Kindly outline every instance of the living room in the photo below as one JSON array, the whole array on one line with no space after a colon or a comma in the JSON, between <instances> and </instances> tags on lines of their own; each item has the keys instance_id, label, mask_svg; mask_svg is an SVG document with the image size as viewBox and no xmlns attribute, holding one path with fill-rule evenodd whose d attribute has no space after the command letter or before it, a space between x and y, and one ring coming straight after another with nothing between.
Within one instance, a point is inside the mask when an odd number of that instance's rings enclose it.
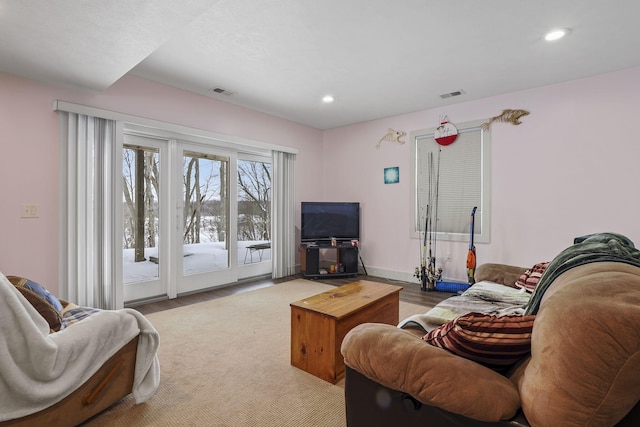
<instances>
[{"instance_id":1,"label":"living room","mask_svg":"<svg viewBox=\"0 0 640 427\"><path fill-rule=\"evenodd\" d=\"M51 106L56 99L257 141L299 149L295 162L296 225L299 229L299 203L306 200L355 201L362 203L361 255L370 275L413 281L412 274L419 260L421 241L411 236L412 183L411 144L383 143L378 150L375 146L390 127L407 132L437 126L444 114L455 124L491 118L505 109L523 109L530 112L521 125L495 124L492 128L491 186L491 241L477 244L478 262L499 262L524 266L551 257L571 243L573 237L599 231L616 231L640 241L639 230L631 212L639 212L640 200L627 194L627 183L635 182L640 172L633 166L640 150L633 142L635 109L640 93L640 67L630 68L444 106L325 130L321 130L127 74L100 93L67 86L48 84L7 73L1 74L4 137L2 169L4 203L6 207L0 215L5 244L0 250L1 270L15 272L44 282L58 293L59 210L59 140L58 118ZM447 258L443 276L463 281L467 246L464 242L439 242L437 258ZM383 169L398 166L400 178L398 184L384 185ZM38 219L21 219L21 206L35 202L39 207Z\"/></svg>"},{"instance_id":2,"label":"living room","mask_svg":"<svg viewBox=\"0 0 640 427\"><path fill-rule=\"evenodd\" d=\"M491 126L491 197L489 206L491 230L489 242L477 242L477 264L492 263L526 266L549 260L572 243L575 237L605 231L620 233L640 243L640 228L634 216L640 209L640 200L632 186L640 177L636 162L640 155L640 147L634 138L637 106L640 99L640 59L636 50L619 49L618 56L625 57L628 65L611 70L604 67L569 80L559 80L517 90L506 90L482 97L465 96L433 106L333 127L317 127L228 102L223 97L206 96L126 72L103 90L88 90L80 85L47 82L0 69L0 110L3 138L0 171L4 208L0 213L0 227L4 243L0 249L0 272L20 275L44 284L55 295L64 294L65 283L60 282L61 223L65 220L60 216L61 158L59 114L51 106L57 100L110 112L144 118L211 133L290 148L298 152L295 158L295 230L299 234L301 201L358 201L361 208L360 255L369 275L419 284L413 273L420 260L423 242L412 233L413 185L414 168L411 152L410 132L439 126L444 115L455 125L491 119L506 109L521 109L530 112L518 125L496 122ZM444 278L466 282L465 264L469 241L439 241L436 256L442 263ZM530 73L543 75L567 65L556 55ZM405 131L404 144L380 140L391 129ZM399 170L399 182L385 185L383 171L391 167ZM37 218L24 218L22 210L25 205L38 205ZM403 57L393 60L400 67L412 67ZM429 89L433 97L454 87ZM389 99L373 97L369 104L385 104ZM330 105L320 105L316 111L320 117ZM296 249L295 266L300 268L300 252ZM579 36L579 27L567 37ZM506 85L514 76L503 76ZM629 6L631 12L637 12L637 6ZM341 102L337 95L334 107Z\"/></svg>"}]
</instances>

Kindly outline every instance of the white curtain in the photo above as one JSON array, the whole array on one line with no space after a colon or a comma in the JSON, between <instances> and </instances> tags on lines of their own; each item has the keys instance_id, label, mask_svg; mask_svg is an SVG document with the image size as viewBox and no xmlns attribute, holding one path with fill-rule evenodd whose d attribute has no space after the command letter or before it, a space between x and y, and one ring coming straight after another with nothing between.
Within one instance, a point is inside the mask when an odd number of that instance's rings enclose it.
<instances>
[{"instance_id":1,"label":"white curtain","mask_svg":"<svg viewBox=\"0 0 640 427\"><path fill-rule=\"evenodd\" d=\"M280 278L295 274L295 202L294 169L295 154L273 151L272 214L272 278Z\"/></svg>"},{"instance_id":2,"label":"white curtain","mask_svg":"<svg viewBox=\"0 0 640 427\"><path fill-rule=\"evenodd\" d=\"M79 305L105 309L118 309L123 307L121 286L117 286L114 268L117 245L114 233L114 210L116 206L114 176L116 153L116 122L86 115L60 111L61 144L60 171L61 183L60 256L61 262L59 283L61 296L66 299Z\"/></svg>"}]
</instances>

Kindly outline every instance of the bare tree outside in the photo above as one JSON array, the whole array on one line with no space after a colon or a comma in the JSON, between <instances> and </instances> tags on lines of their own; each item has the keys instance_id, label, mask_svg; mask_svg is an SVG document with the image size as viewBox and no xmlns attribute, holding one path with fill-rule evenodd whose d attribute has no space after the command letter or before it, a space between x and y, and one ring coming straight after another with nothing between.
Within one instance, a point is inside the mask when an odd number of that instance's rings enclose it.
<instances>
[{"instance_id":1,"label":"bare tree outside","mask_svg":"<svg viewBox=\"0 0 640 427\"><path fill-rule=\"evenodd\" d=\"M123 152L123 174L124 224L123 249L134 248L141 253L144 259L144 249L157 246L159 175L159 156L157 150L146 148L142 149L137 147L125 146ZM141 238L135 239L141 223L143 228ZM136 158L143 160L136 164ZM143 188L138 188L141 182ZM142 168L136 166L142 164Z\"/></svg>"},{"instance_id":2,"label":"bare tree outside","mask_svg":"<svg viewBox=\"0 0 640 427\"><path fill-rule=\"evenodd\" d=\"M238 241L270 241L271 217L271 164L257 161L239 160L238 165Z\"/></svg>"},{"instance_id":3,"label":"bare tree outside","mask_svg":"<svg viewBox=\"0 0 640 427\"><path fill-rule=\"evenodd\" d=\"M204 241L215 242L226 242L226 226L227 210L225 206L228 192L226 182L228 159L192 153L188 153L183 159L183 243L188 244L196 244Z\"/></svg>"},{"instance_id":4,"label":"bare tree outside","mask_svg":"<svg viewBox=\"0 0 640 427\"><path fill-rule=\"evenodd\" d=\"M183 156L182 184L182 218L183 266L185 274L191 274L229 267L229 244L228 233L230 222L229 178L229 157L186 151ZM125 283L159 277L159 241L160 237L159 196L168 190L160 188L160 151L156 148L125 145L123 149L123 246L125 261ZM263 252L267 251L265 260L270 258L271 224L271 164L267 162L239 160L237 172L237 219L238 263L252 263L256 258L262 261Z\"/></svg>"},{"instance_id":5,"label":"bare tree outside","mask_svg":"<svg viewBox=\"0 0 640 427\"><path fill-rule=\"evenodd\" d=\"M183 239L184 243L200 243L200 238L201 210L203 201L202 190L199 183L200 179L200 163L198 157L184 157L184 179L183 222Z\"/></svg>"}]
</instances>

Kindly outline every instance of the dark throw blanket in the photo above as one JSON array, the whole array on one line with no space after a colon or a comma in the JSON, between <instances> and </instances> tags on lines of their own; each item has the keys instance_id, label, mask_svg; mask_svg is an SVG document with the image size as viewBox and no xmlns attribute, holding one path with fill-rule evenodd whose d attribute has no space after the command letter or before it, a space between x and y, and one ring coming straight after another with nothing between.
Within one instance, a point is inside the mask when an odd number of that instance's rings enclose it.
<instances>
[{"instance_id":1,"label":"dark throw blanket","mask_svg":"<svg viewBox=\"0 0 640 427\"><path fill-rule=\"evenodd\" d=\"M583 241L564 250L552 260L539 281L529 302L525 307L525 314L536 314L545 291L556 278L565 272L575 267L594 262L621 262L640 267L640 251L636 249L632 241L623 235L612 233L599 233L588 237Z\"/></svg>"}]
</instances>

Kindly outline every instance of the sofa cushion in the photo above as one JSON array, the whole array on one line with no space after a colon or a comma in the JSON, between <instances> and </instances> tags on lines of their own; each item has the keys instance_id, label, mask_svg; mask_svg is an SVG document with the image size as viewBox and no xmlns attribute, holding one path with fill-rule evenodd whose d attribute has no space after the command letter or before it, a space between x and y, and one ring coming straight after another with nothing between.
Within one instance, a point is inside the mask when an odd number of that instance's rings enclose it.
<instances>
[{"instance_id":1,"label":"sofa cushion","mask_svg":"<svg viewBox=\"0 0 640 427\"><path fill-rule=\"evenodd\" d=\"M17 276L5 276L21 293L46 321L49 325L51 330L55 332L61 330L63 327L61 309L62 311L62 305L58 299L41 285L35 282L25 278Z\"/></svg>"},{"instance_id":2,"label":"sofa cushion","mask_svg":"<svg viewBox=\"0 0 640 427\"><path fill-rule=\"evenodd\" d=\"M468 313L453 320L427 333L422 339L434 346L445 349L456 355L475 361L496 370L505 370L529 354L530 350L531 334L535 318L533 315L512 315L498 316L480 313Z\"/></svg>"},{"instance_id":3,"label":"sofa cushion","mask_svg":"<svg viewBox=\"0 0 640 427\"><path fill-rule=\"evenodd\" d=\"M474 419L488 422L509 419L515 415L520 406L520 399L516 387L509 379L490 369L472 361L456 356L445 350L425 344L420 338L407 331L391 325L372 323L366 323L354 327L345 337L340 348L346 365L373 380L389 388L407 393L423 403Z\"/></svg>"},{"instance_id":4,"label":"sofa cushion","mask_svg":"<svg viewBox=\"0 0 640 427\"><path fill-rule=\"evenodd\" d=\"M515 286L519 288L523 288L528 291L533 292L539 281L542 275L547 268L550 262L542 262L536 264L532 267L524 272L518 279L515 283Z\"/></svg>"}]
</instances>

